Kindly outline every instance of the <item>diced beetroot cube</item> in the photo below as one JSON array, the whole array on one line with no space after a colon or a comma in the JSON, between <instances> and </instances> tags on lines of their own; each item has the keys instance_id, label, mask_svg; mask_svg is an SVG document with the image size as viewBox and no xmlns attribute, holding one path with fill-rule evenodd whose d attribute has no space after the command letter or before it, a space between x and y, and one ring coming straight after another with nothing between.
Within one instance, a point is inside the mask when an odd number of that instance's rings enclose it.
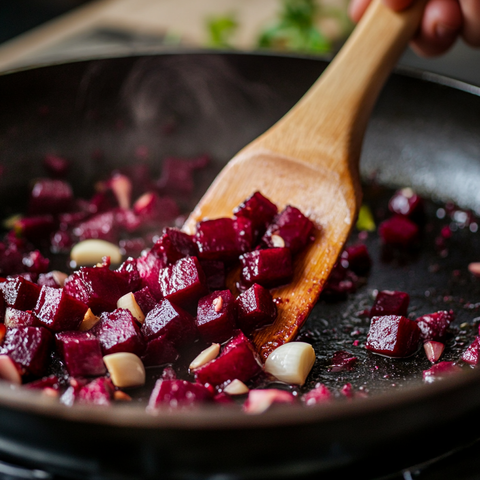
<instances>
[{"instance_id":1,"label":"diced beetroot cube","mask_svg":"<svg viewBox=\"0 0 480 480\"><path fill-rule=\"evenodd\" d=\"M257 360L257 356L251 343L244 334L240 332L226 345L220 356L194 371L197 382L217 386L229 381L237 379L243 382L247 382L261 371L261 367Z\"/></svg>"},{"instance_id":2,"label":"diced beetroot cube","mask_svg":"<svg viewBox=\"0 0 480 480\"><path fill-rule=\"evenodd\" d=\"M392 213L402 215L408 217L417 223L423 222L424 218L424 203L422 198L409 188L403 188L405 189L398 190L392 197L389 202L388 207Z\"/></svg>"},{"instance_id":3,"label":"diced beetroot cube","mask_svg":"<svg viewBox=\"0 0 480 480\"><path fill-rule=\"evenodd\" d=\"M119 242L119 246L123 254L127 256L136 257L140 256L141 252L145 249L146 245L145 239L141 237L133 238L121 239Z\"/></svg>"},{"instance_id":4,"label":"diced beetroot cube","mask_svg":"<svg viewBox=\"0 0 480 480\"><path fill-rule=\"evenodd\" d=\"M237 238L237 248L240 253L244 253L253 250L255 243L256 237L252 221L244 217L240 217L233 220L233 227L235 234Z\"/></svg>"},{"instance_id":5,"label":"diced beetroot cube","mask_svg":"<svg viewBox=\"0 0 480 480\"><path fill-rule=\"evenodd\" d=\"M179 194L187 195L192 193L194 189L194 183L193 172L197 167L194 166L195 164L188 160L184 159L170 157L164 159L162 166L162 174L157 183L157 187L163 192L180 195Z\"/></svg>"},{"instance_id":6,"label":"diced beetroot cube","mask_svg":"<svg viewBox=\"0 0 480 480\"><path fill-rule=\"evenodd\" d=\"M158 300L163 298L160 287L159 276L162 269L166 266L163 260L159 258L151 251L149 251L144 256L137 258L137 267L143 287L148 287L152 295Z\"/></svg>"},{"instance_id":7,"label":"diced beetroot cube","mask_svg":"<svg viewBox=\"0 0 480 480\"><path fill-rule=\"evenodd\" d=\"M64 330L77 330L88 308L86 304L69 295L62 289L55 288L44 286L41 290L37 303L34 310L34 314L42 325L54 332L58 332Z\"/></svg>"},{"instance_id":8,"label":"diced beetroot cube","mask_svg":"<svg viewBox=\"0 0 480 480\"><path fill-rule=\"evenodd\" d=\"M315 388L306 393L302 398L303 401L306 406L311 406L330 401L332 399L332 395L329 388L320 383L315 386Z\"/></svg>"},{"instance_id":9,"label":"diced beetroot cube","mask_svg":"<svg viewBox=\"0 0 480 480\"><path fill-rule=\"evenodd\" d=\"M256 329L268 324L272 324L277 315L277 309L270 291L258 284L253 284L250 288L237 297L235 302L237 307L237 323L239 327L244 333L248 335Z\"/></svg>"},{"instance_id":10,"label":"diced beetroot cube","mask_svg":"<svg viewBox=\"0 0 480 480\"><path fill-rule=\"evenodd\" d=\"M151 394L147 410L154 410L163 407L168 408L187 408L196 406L203 403L212 401L213 396L211 391L202 385L191 383L184 380L162 380L158 379Z\"/></svg>"},{"instance_id":11,"label":"diced beetroot cube","mask_svg":"<svg viewBox=\"0 0 480 480\"><path fill-rule=\"evenodd\" d=\"M41 379L30 382L24 385L26 388L33 389L38 389L51 388L57 390L60 388L59 379L56 375L49 375L51 376L41 378Z\"/></svg>"},{"instance_id":12,"label":"diced beetroot cube","mask_svg":"<svg viewBox=\"0 0 480 480\"><path fill-rule=\"evenodd\" d=\"M55 229L56 225L52 215L39 215L37 216L25 217L15 221L14 226L15 231L19 236L23 237L32 242L38 242L38 240L48 238Z\"/></svg>"},{"instance_id":13,"label":"diced beetroot cube","mask_svg":"<svg viewBox=\"0 0 480 480\"><path fill-rule=\"evenodd\" d=\"M475 339L462 355L461 360L473 366L479 365L480 361L480 336L477 336Z\"/></svg>"},{"instance_id":14,"label":"diced beetroot cube","mask_svg":"<svg viewBox=\"0 0 480 480\"><path fill-rule=\"evenodd\" d=\"M256 192L233 211L234 215L239 218L242 217L247 218L253 222L253 225L257 235L261 235L266 231L267 226L278 212L277 206L265 197L260 192Z\"/></svg>"},{"instance_id":15,"label":"diced beetroot cube","mask_svg":"<svg viewBox=\"0 0 480 480\"><path fill-rule=\"evenodd\" d=\"M419 229L417 225L407 218L399 215L397 215L379 224L378 232L380 236L385 244L395 247L408 248L415 246L417 244L419 237Z\"/></svg>"},{"instance_id":16,"label":"diced beetroot cube","mask_svg":"<svg viewBox=\"0 0 480 480\"><path fill-rule=\"evenodd\" d=\"M178 260L187 256L198 256L198 248L192 236L185 233L180 230L173 228L166 228L164 233L160 239L155 243L151 250L155 255L161 259L164 265L173 264Z\"/></svg>"},{"instance_id":17,"label":"diced beetroot cube","mask_svg":"<svg viewBox=\"0 0 480 480\"><path fill-rule=\"evenodd\" d=\"M166 222L175 219L180 213L178 206L172 198L168 197L159 197L155 192L147 192L138 199L136 201L133 206L134 213L139 216L144 226L156 226L158 222Z\"/></svg>"},{"instance_id":18,"label":"diced beetroot cube","mask_svg":"<svg viewBox=\"0 0 480 480\"><path fill-rule=\"evenodd\" d=\"M91 333L97 337L100 342L103 355L119 352L131 352L141 357L145 347L144 340L136 321L130 311L125 309L117 309L109 313L103 313L99 322L91 329Z\"/></svg>"},{"instance_id":19,"label":"diced beetroot cube","mask_svg":"<svg viewBox=\"0 0 480 480\"><path fill-rule=\"evenodd\" d=\"M278 242L281 242L294 254L302 250L310 241L310 237L314 226L312 222L296 208L288 205L283 211L274 218L272 223L268 227L266 232L262 239L268 247L281 246Z\"/></svg>"},{"instance_id":20,"label":"diced beetroot cube","mask_svg":"<svg viewBox=\"0 0 480 480\"><path fill-rule=\"evenodd\" d=\"M19 310L33 310L40 294L41 287L29 281L22 277L17 277L15 278L8 278L2 285L3 294L6 305Z\"/></svg>"},{"instance_id":21,"label":"diced beetroot cube","mask_svg":"<svg viewBox=\"0 0 480 480\"><path fill-rule=\"evenodd\" d=\"M97 214L85 221L80 223L73 229L73 233L81 240L92 239L101 239L112 243L116 243L119 235L119 231L114 211L109 211Z\"/></svg>"},{"instance_id":22,"label":"diced beetroot cube","mask_svg":"<svg viewBox=\"0 0 480 480\"><path fill-rule=\"evenodd\" d=\"M137 266L137 260L130 257L116 270L115 269L116 274L124 279L127 290L132 292L140 288L142 281Z\"/></svg>"},{"instance_id":23,"label":"diced beetroot cube","mask_svg":"<svg viewBox=\"0 0 480 480\"><path fill-rule=\"evenodd\" d=\"M172 366L168 366L163 369L161 377L162 380L175 380L177 379L177 375L173 367Z\"/></svg>"},{"instance_id":24,"label":"diced beetroot cube","mask_svg":"<svg viewBox=\"0 0 480 480\"><path fill-rule=\"evenodd\" d=\"M120 229L130 233L134 232L139 229L142 225L142 219L135 214L132 209L118 208L113 210L116 227L117 225Z\"/></svg>"},{"instance_id":25,"label":"diced beetroot cube","mask_svg":"<svg viewBox=\"0 0 480 480\"><path fill-rule=\"evenodd\" d=\"M329 363L330 364L329 371L335 372L346 371L352 371L357 361L357 358L351 354L345 351L336 351L333 355Z\"/></svg>"},{"instance_id":26,"label":"diced beetroot cube","mask_svg":"<svg viewBox=\"0 0 480 480\"><path fill-rule=\"evenodd\" d=\"M134 296L137 303L145 316L157 305L157 302L150 292L149 287L145 287L142 289L134 292Z\"/></svg>"},{"instance_id":27,"label":"diced beetroot cube","mask_svg":"<svg viewBox=\"0 0 480 480\"><path fill-rule=\"evenodd\" d=\"M402 316L390 315L388 316L374 317L371 322L366 344L366 348L372 352L391 357L407 357L415 353L418 348L420 337L420 330L416 322L408 319Z\"/></svg>"},{"instance_id":28,"label":"diced beetroot cube","mask_svg":"<svg viewBox=\"0 0 480 480\"><path fill-rule=\"evenodd\" d=\"M236 324L236 310L233 296L229 290L223 290L221 291L216 291L200 299L198 305L196 323L199 334L207 343L221 343L232 337Z\"/></svg>"},{"instance_id":29,"label":"diced beetroot cube","mask_svg":"<svg viewBox=\"0 0 480 480\"><path fill-rule=\"evenodd\" d=\"M427 383L432 383L437 380L440 380L449 376L450 375L461 372L461 368L453 362L443 361L445 362L440 362L434 365L429 369L423 371L423 380Z\"/></svg>"},{"instance_id":30,"label":"diced beetroot cube","mask_svg":"<svg viewBox=\"0 0 480 480\"><path fill-rule=\"evenodd\" d=\"M242 280L246 286L250 286L256 282L266 288L271 288L285 284L289 282L293 275L293 269L290 248L269 248L271 249L258 250L246 253L240 257L242 269Z\"/></svg>"},{"instance_id":31,"label":"diced beetroot cube","mask_svg":"<svg viewBox=\"0 0 480 480\"><path fill-rule=\"evenodd\" d=\"M9 245L6 248L4 244L0 244L0 274L4 277L15 273L24 270L23 261L23 255L21 251L14 245Z\"/></svg>"},{"instance_id":32,"label":"diced beetroot cube","mask_svg":"<svg viewBox=\"0 0 480 480\"><path fill-rule=\"evenodd\" d=\"M52 272L39 274L37 282L38 286L48 286L54 288L59 288L63 287L63 283L67 276L61 272L50 271ZM63 278L64 275L64 280Z\"/></svg>"},{"instance_id":33,"label":"diced beetroot cube","mask_svg":"<svg viewBox=\"0 0 480 480\"><path fill-rule=\"evenodd\" d=\"M296 404L296 398L288 391L277 389L257 389L249 391L248 397L242 409L247 413L252 414L259 414L264 412L274 404Z\"/></svg>"},{"instance_id":34,"label":"diced beetroot cube","mask_svg":"<svg viewBox=\"0 0 480 480\"><path fill-rule=\"evenodd\" d=\"M416 321L421 331L421 337L424 342L429 341L441 341L445 339L450 324L454 319L454 313L451 309L450 311L440 311L417 318Z\"/></svg>"},{"instance_id":35,"label":"diced beetroot cube","mask_svg":"<svg viewBox=\"0 0 480 480\"><path fill-rule=\"evenodd\" d=\"M61 180L41 179L35 182L30 196L29 207L29 212L32 214L54 214L64 212L70 210L72 207L74 199L71 187L67 182Z\"/></svg>"},{"instance_id":36,"label":"diced beetroot cube","mask_svg":"<svg viewBox=\"0 0 480 480\"><path fill-rule=\"evenodd\" d=\"M70 162L64 158L57 155L47 154L43 160L43 165L47 172L53 177L58 178L62 178L66 176L70 167Z\"/></svg>"},{"instance_id":37,"label":"diced beetroot cube","mask_svg":"<svg viewBox=\"0 0 480 480\"><path fill-rule=\"evenodd\" d=\"M190 314L168 300L163 298L146 316L145 320L141 328L142 333L147 340L150 341L162 335L166 336L176 347L180 347L188 345L196 338L197 332L194 319Z\"/></svg>"},{"instance_id":38,"label":"diced beetroot cube","mask_svg":"<svg viewBox=\"0 0 480 480\"><path fill-rule=\"evenodd\" d=\"M163 365L167 363L173 363L179 358L179 354L172 342L167 337L167 335L162 335L148 342L144 353L142 357L142 361L146 367Z\"/></svg>"},{"instance_id":39,"label":"diced beetroot cube","mask_svg":"<svg viewBox=\"0 0 480 480\"><path fill-rule=\"evenodd\" d=\"M76 397L76 401L80 404L106 406L110 405L113 398L114 388L109 378L101 377L92 381L80 389Z\"/></svg>"},{"instance_id":40,"label":"diced beetroot cube","mask_svg":"<svg viewBox=\"0 0 480 480\"><path fill-rule=\"evenodd\" d=\"M349 293L354 293L357 289L358 277L350 270L344 267L341 262L337 262L334 266L321 293L322 297L323 298L329 301L335 301L346 298Z\"/></svg>"},{"instance_id":41,"label":"diced beetroot cube","mask_svg":"<svg viewBox=\"0 0 480 480\"><path fill-rule=\"evenodd\" d=\"M206 282L209 290L222 290L226 288L226 274L225 263L221 261L211 260L204 260L200 259L200 264L205 274L206 278Z\"/></svg>"},{"instance_id":42,"label":"diced beetroot cube","mask_svg":"<svg viewBox=\"0 0 480 480\"><path fill-rule=\"evenodd\" d=\"M128 292L128 288L123 277L112 271L105 265L98 267L82 267L67 278L64 287L64 291L78 300L88 305L96 315L106 311L111 311L115 309L119 298Z\"/></svg>"},{"instance_id":43,"label":"diced beetroot cube","mask_svg":"<svg viewBox=\"0 0 480 480\"><path fill-rule=\"evenodd\" d=\"M56 334L56 346L65 363L68 373L72 376L99 376L106 374L106 369L102 359L102 354L99 340L91 334L87 332L69 331L67 332L61 332Z\"/></svg>"},{"instance_id":44,"label":"diced beetroot cube","mask_svg":"<svg viewBox=\"0 0 480 480\"><path fill-rule=\"evenodd\" d=\"M187 309L195 305L201 297L208 293L208 289L206 283L206 278L198 260L196 257L189 257L178 260L174 265L168 266L160 271L159 275L160 289L163 297Z\"/></svg>"},{"instance_id":45,"label":"diced beetroot cube","mask_svg":"<svg viewBox=\"0 0 480 480\"><path fill-rule=\"evenodd\" d=\"M377 295L373 306L370 311L370 317L378 316L395 315L406 316L410 298L407 293L398 291L390 291L386 290L384 291L379 291Z\"/></svg>"},{"instance_id":46,"label":"diced beetroot cube","mask_svg":"<svg viewBox=\"0 0 480 480\"><path fill-rule=\"evenodd\" d=\"M231 405L235 404L235 402L232 397L232 396L227 394L223 392L220 392L214 396L213 400L216 404L225 405Z\"/></svg>"},{"instance_id":47,"label":"diced beetroot cube","mask_svg":"<svg viewBox=\"0 0 480 480\"><path fill-rule=\"evenodd\" d=\"M21 326L39 326L35 317L31 311L23 311L8 307L5 312L5 317L4 321L6 326L10 328Z\"/></svg>"},{"instance_id":48,"label":"diced beetroot cube","mask_svg":"<svg viewBox=\"0 0 480 480\"><path fill-rule=\"evenodd\" d=\"M427 357L430 362L433 363L437 362L441 356L444 350L445 346L443 343L435 341L428 341L424 343L424 349Z\"/></svg>"},{"instance_id":49,"label":"diced beetroot cube","mask_svg":"<svg viewBox=\"0 0 480 480\"><path fill-rule=\"evenodd\" d=\"M16 327L7 330L2 350L2 352L10 356L16 362L26 369L28 373L38 376L41 376L46 370L53 338L51 333L46 328L26 326L28 327Z\"/></svg>"},{"instance_id":50,"label":"diced beetroot cube","mask_svg":"<svg viewBox=\"0 0 480 480\"><path fill-rule=\"evenodd\" d=\"M342 265L345 266L344 261L348 262L348 268L358 275L365 275L370 270L372 262L366 246L362 244L354 245L355 246L346 247L341 256Z\"/></svg>"},{"instance_id":51,"label":"diced beetroot cube","mask_svg":"<svg viewBox=\"0 0 480 480\"><path fill-rule=\"evenodd\" d=\"M24 255L22 261L23 265L27 268L30 273L37 274L44 273L48 271L50 263L49 259L45 258L38 250L34 250Z\"/></svg>"},{"instance_id":52,"label":"diced beetroot cube","mask_svg":"<svg viewBox=\"0 0 480 480\"><path fill-rule=\"evenodd\" d=\"M68 253L71 249L76 241L72 232L59 230L51 235L50 240L51 249L53 253Z\"/></svg>"}]
</instances>

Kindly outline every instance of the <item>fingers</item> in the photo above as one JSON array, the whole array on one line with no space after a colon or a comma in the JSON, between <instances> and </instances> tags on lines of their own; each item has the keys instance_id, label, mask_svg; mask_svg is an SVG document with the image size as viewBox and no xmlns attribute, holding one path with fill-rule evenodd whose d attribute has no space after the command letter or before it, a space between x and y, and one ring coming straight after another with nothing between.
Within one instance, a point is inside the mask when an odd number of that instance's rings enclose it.
<instances>
[{"instance_id":1,"label":"fingers","mask_svg":"<svg viewBox=\"0 0 480 480\"><path fill-rule=\"evenodd\" d=\"M463 13L464 23L462 33L465 42L473 46L480 46L480 0L459 0L460 5Z\"/></svg>"},{"instance_id":2,"label":"fingers","mask_svg":"<svg viewBox=\"0 0 480 480\"><path fill-rule=\"evenodd\" d=\"M441 54L450 48L453 44L461 31L463 23L462 11L457 0L430 0L426 7L419 33L411 45L417 53L423 56L432 56ZM473 0L475 3L479 0Z\"/></svg>"},{"instance_id":3,"label":"fingers","mask_svg":"<svg viewBox=\"0 0 480 480\"><path fill-rule=\"evenodd\" d=\"M356 23L361 19L371 1L372 0L352 0L349 5L349 14L351 19Z\"/></svg>"}]
</instances>

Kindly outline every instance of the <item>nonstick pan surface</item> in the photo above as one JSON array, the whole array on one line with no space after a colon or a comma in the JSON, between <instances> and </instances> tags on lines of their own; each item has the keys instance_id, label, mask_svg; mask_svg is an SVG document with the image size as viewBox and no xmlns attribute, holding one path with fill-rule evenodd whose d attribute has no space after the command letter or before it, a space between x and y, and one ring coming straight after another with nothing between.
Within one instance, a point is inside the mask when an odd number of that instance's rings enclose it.
<instances>
[{"instance_id":1,"label":"nonstick pan surface","mask_svg":"<svg viewBox=\"0 0 480 480\"><path fill-rule=\"evenodd\" d=\"M204 478L218 474L230 478L287 478L319 471L326 475L365 458L381 473L383 466L403 468L476 438L479 426L480 376L475 370L431 385L421 385L421 371L429 366L421 355L411 361L392 361L360 351L361 367L334 379L325 369L328 356L352 339L350 327L356 321L363 336L368 328L355 314L370 303L373 289L396 289L410 292L413 310L420 314L441 309L455 309L458 336L450 340L452 359L474 338L480 285L465 272L469 262L479 259L479 234L460 232L451 245L449 257L440 260L433 247L436 224L432 225L419 255L401 261L385 262L377 239L368 240L375 262L367 284L347 301L332 305L322 302L315 308L302 334L320 352L309 387L318 380L335 385L348 382L371 393L370 397L309 408L279 407L259 416L248 416L236 411L212 409L147 415L142 404L106 409L78 407L69 408L27 392L0 384L0 453L9 458L77 478ZM214 160L214 168L197 184L198 196L229 157L271 125L295 103L324 69L327 63L318 59L264 55L205 53L184 53L93 60L10 73L0 77L0 146L3 169L0 184L2 214L13 212L24 200L30 179L42 175L41 158L52 151L75 161L70 178L78 195L87 190L101 175L135 160L136 149L141 145L156 171L165 155L194 156L207 151ZM416 190L439 201L453 200L463 207L480 211L480 100L477 88L414 71L394 74L383 91L370 123L362 156L362 175L386 186L413 186ZM365 199L374 207L383 201L373 188ZM464 332L458 327L465 322L472 326Z\"/></svg>"}]
</instances>

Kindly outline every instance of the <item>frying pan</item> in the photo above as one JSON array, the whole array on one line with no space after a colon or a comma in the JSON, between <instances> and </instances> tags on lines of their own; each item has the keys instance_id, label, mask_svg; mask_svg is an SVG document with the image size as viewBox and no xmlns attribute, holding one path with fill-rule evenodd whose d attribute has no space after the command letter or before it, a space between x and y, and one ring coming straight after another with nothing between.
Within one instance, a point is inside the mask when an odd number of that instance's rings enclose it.
<instances>
[{"instance_id":1,"label":"frying pan","mask_svg":"<svg viewBox=\"0 0 480 480\"><path fill-rule=\"evenodd\" d=\"M453 237L449 257L441 260L432 247L434 234L427 231L421 255L393 265L383 262L377 239L367 240L375 262L368 284L346 302L317 304L301 336L315 345L319 357L307 389L319 380L332 385L350 382L356 388L371 392L368 397L310 407L280 406L260 415L246 415L231 409L204 408L192 411L161 412L156 417L145 413L144 406L136 403L107 409L76 406L69 408L34 393L0 383L0 457L72 478L112 479L155 478L290 478L321 472L326 479L342 469L363 465L372 475L405 468L475 439L480 425L480 374L472 370L427 386L421 383L421 370L429 367L421 351L412 361L390 360L356 349L361 365L352 373L331 374L326 369L328 355L341 347L350 348L352 337L348 326L354 320L365 334L369 326L356 318L354 312L370 303L373 288L405 290L411 294L413 311L421 313L452 307L457 313L456 334L446 359L454 359L475 335L475 326L460 331L459 324L475 325L479 285L463 271L479 252L477 235L463 230ZM8 73L0 77L0 140L2 171L0 190L2 215L16 211L24 200L30 179L43 174L40 161L46 153L58 153L74 161L70 178L78 195L87 190L101 175L135 160L136 149L141 145L156 172L164 155L194 156L207 151L213 159L213 169L198 181L198 196L225 161L284 114L310 86L326 66L325 60L259 54L193 52L153 54L126 58L104 58ZM438 201L453 200L463 207L480 210L480 90L469 85L421 72L399 71L390 78L376 107L365 140L361 166L363 175L387 186L411 186ZM378 200L374 189L366 198L375 207ZM362 470L356 470L356 478L362 478Z\"/></svg>"}]
</instances>

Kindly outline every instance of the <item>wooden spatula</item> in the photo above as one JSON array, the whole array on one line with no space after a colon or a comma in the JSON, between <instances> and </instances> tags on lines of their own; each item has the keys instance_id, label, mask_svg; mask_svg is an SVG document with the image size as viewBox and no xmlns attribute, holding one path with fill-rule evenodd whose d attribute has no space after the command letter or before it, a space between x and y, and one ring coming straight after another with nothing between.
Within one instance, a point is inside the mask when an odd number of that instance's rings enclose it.
<instances>
[{"instance_id":1,"label":"wooden spatula","mask_svg":"<svg viewBox=\"0 0 480 480\"><path fill-rule=\"evenodd\" d=\"M295 259L294 279L289 285L273 290L273 296L279 299L277 319L274 324L256 332L254 336L254 344L264 360L272 350L294 338L315 304L328 276L348 237L357 216L362 194L359 179L359 160L364 133L372 108L383 85L399 57L419 26L425 0L419 0L409 9L398 14L384 6L380 0L374 0L365 15L333 62L299 102L274 126L239 152L220 173L189 217L184 228L193 234L197 222L205 218L231 217L233 209L253 193L259 191L282 209L289 204L298 208L317 225L314 242Z\"/></svg>"}]
</instances>

